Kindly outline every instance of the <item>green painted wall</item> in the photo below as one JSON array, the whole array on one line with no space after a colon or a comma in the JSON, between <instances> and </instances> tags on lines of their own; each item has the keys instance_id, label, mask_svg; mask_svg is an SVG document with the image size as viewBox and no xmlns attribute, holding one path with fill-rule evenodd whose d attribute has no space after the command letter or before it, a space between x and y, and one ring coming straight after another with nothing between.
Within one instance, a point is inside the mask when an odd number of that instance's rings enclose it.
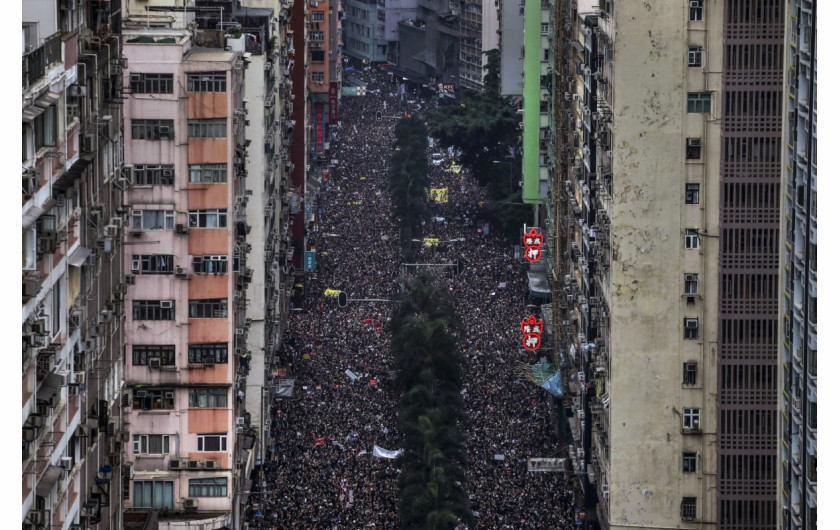
<instances>
[{"instance_id":1,"label":"green painted wall","mask_svg":"<svg viewBox=\"0 0 840 530\"><path fill-rule=\"evenodd\" d=\"M522 118L523 124L523 162L522 166L523 176L522 198L524 203L540 204L545 201L540 198L539 187L539 137L540 115L539 105L540 79L540 44L541 0L525 0L524 33L524 45L525 49L524 66L523 110Z\"/></svg>"}]
</instances>

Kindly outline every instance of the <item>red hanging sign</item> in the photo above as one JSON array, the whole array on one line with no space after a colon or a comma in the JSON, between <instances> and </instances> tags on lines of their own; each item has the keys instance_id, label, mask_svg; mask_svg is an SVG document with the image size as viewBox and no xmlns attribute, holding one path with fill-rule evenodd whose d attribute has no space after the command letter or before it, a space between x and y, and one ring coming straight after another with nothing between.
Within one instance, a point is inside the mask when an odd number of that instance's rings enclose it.
<instances>
[{"instance_id":1,"label":"red hanging sign","mask_svg":"<svg viewBox=\"0 0 840 530\"><path fill-rule=\"evenodd\" d=\"M522 343L524 348L529 351L535 351L540 348L541 340L541 335L543 331L543 320L537 320L534 315L530 315L527 320L523 320L521 323L521 328L523 335Z\"/></svg>"},{"instance_id":2,"label":"red hanging sign","mask_svg":"<svg viewBox=\"0 0 840 530\"><path fill-rule=\"evenodd\" d=\"M536 262L540 260L541 256L541 246L544 240L544 236L538 232L536 228L531 228L531 230L523 235L523 242L525 246L524 257L531 262Z\"/></svg>"}]
</instances>

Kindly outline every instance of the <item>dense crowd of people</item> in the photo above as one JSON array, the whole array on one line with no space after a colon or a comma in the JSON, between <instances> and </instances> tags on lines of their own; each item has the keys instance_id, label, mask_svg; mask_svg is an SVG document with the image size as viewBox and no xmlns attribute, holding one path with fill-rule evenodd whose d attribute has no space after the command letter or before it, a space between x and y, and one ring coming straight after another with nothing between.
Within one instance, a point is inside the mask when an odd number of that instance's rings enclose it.
<instances>
[{"instance_id":1,"label":"dense crowd of people","mask_svg":"<svg viewBox=\"0 0 840 530\"><path fill-rule=\"evenodd\" d=\"M252 529L318 529L399 528L399 460L374 455L374 446L392 451L402 448L397 425L399 396L388 382L394 371L387 325L394 304L384 301L399 291L403 275L417 266L402 264L402 244L390 211L389 174L396 116L420 112L433 103L411 99L383 72L373 68L352 74L368 84L366 97L344 98L340 106L341 142L334 152L335 163L318 199L318 230L312 236L317 253L317 271L307 278L304 310L292 314L282 360L296 381L294 398L277 400L273 409L271 456L260 470L245 515ZM558 443L552 436L552 409L545 391L518 378L515 367L538 359L521 347L520 321L528 316L523 295L528 291L524 264L513 256L512 247L480 220L484 190L464 171L453 172L451 152L441 163L429 164L430 188L447 188L446 202L435 202L415 245L417 263L453 264L460 259L464 266L459 275L451 266L434 267L453 293L463 324L463 393L468 420L465 425L466 485L478 529L560 528L574 528L574 500L564 473L527 473L526 458L558 456ZM338 307L336 291L347 293L347 307Z\"/></svg>"}]
</instances>

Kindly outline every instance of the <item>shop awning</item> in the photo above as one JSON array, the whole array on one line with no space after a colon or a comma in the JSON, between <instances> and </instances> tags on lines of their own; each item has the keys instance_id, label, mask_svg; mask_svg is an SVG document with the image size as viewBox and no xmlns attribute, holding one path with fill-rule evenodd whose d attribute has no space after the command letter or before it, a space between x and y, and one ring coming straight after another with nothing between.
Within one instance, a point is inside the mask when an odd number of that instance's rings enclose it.
<instances>
[{"instance_id":1,"label":"shop awning","mask_svg":"<svg viewBox=\"0 0 840 530\"><path fill-rule=\"evenodd\" d=\"M64 468L60 466L49 465L46 471L37 486L36 491L38 496L47 496L53 487L64 472Z\"/></svg>"},{"instance_id":2,"label":"shop awning","mask_svg":"<svg viewBox=\"0 0 840 530\"><path fill-rule=\"evenodd\" d=\"M535 297L540 299L549 300L551 299L551 292L549 283L547 279L547 275L545 271L529 271L527 274L530 294Z\"/></svg>"}]
</instances>

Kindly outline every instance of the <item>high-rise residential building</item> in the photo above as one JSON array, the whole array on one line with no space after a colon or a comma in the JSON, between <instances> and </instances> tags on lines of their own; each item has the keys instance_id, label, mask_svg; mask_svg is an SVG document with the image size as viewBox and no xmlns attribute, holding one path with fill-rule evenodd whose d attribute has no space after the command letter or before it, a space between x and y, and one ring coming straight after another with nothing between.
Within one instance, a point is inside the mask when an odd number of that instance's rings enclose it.
<instances>
[{"instance_id":1,"label":"high-rise residential building","mask_svg":"<svg viewBox=\"0 0 840 530\"><path fill-rule=\"evenodd\" d=\"M784 5L780 0L710 2L701 0L661 3L599 1L558 2L557 23L567 41L555 55L558 130L549 218L567 263L556 266L554 293L565 293L569 311L555 310L555 325L570 332L558 341L569 364L569 423L576 443L569 453L585 492L588 520L597 519L602 528L716 527L723 529L768 529L777 527L777 376L780 187L782 142ZM528 34L526 30L525 69L528 65ZM528 77L524 120L528 115Z\"/></svg>"},{"instance_id":2,"label":"high-rise residential building","mask_svg":"<svg viewBox=\"0 0 840 530\"><path fill-rule=\"evenodd\" d=\"M483 85L484 75L483 67L487 62L484 53L499 47L499 37L498 32L500 24L498 16L498 2L491 0L467 0L459 5L459 21L461 30L460 47L460 85L466 88L477 88Z\"/></svg>"},{"instance_id":3,"label":"high-rise residential building","mask_svg":"<svg viewBox=\"0 0 840 530\"><path fill-rule=\"evenodd\" d=\"M801 1L786 2L785 46L782 52L785 63L784 132L782 140L781 232L782 236L780 284L780 328L779 384L781 415L779 429L781 437L779 445L779 484L780 528L793 530L816 528L817 445L817 180L816 91L817 87L816 2Z\"/></svg>"},{"instance_id":4,"label":"high-rise residential building","mask_svg":"<svg viewBox=\"0 0 840 530\"><path fill-rule=\"evenodd\" d=\"M28 0L23 2L22 19L22 323L23 345L22 382L22 528L68 528L76 526L115 529L123 527L121 508L122 476L119 433L122 348L123 248L118 231L124 219L121 139L123 102L120 81L124 65L119 38L122 15L119 2L87 0Z\"/></svg>"},{"instance_id":5,"label":"high-rise residential building","mask_svg":"<svg viewBox=\"0 0 840 530\"><path fill-rule=\"evenodd\" d=\"M345 15L343 22L345 51L346 55L364 64L384 62L388 60L388 42L386 38L386 0L347 0L343 7Z\"/></svg>"}]
</instances>

